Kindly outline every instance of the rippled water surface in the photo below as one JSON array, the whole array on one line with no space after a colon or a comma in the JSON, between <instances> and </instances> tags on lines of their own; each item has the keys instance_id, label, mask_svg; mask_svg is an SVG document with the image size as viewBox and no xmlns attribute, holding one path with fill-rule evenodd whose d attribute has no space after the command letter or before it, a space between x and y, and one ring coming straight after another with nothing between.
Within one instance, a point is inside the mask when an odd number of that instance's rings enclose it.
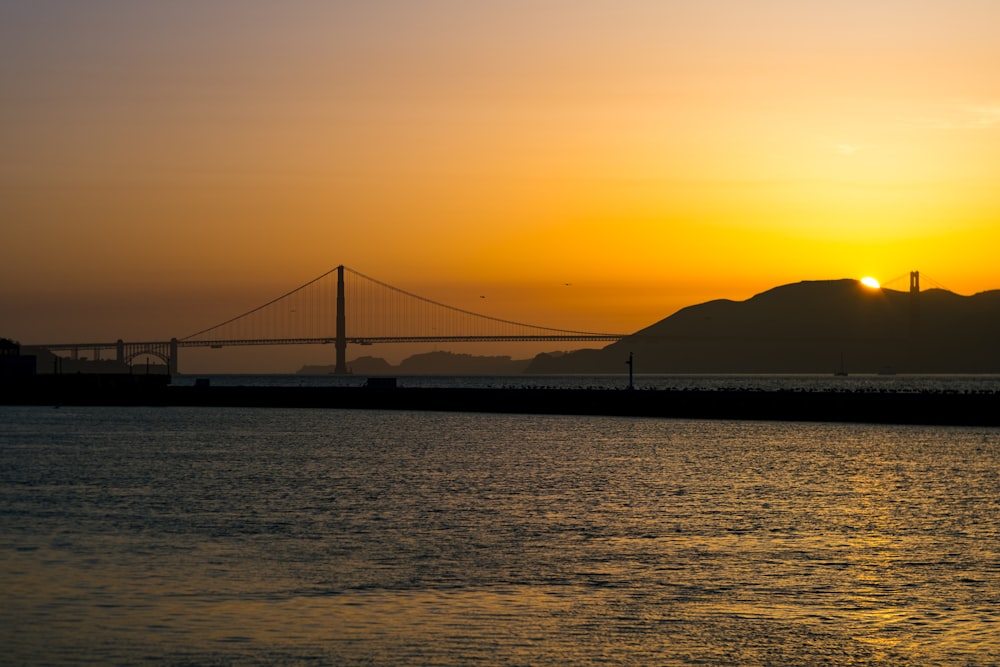
<instances>
[{"instance_id":1,"label":"rippled water surface","mask_svg":"<svg viewBox=\"0 0 1000 667\"><path fill-rule=\"evenodd\" d=\"M436 413L178 408L74 408L0 407L0 643L10 664L44 664L647 665L996 665L1000 659L1000 429L978 429Z\"/></svg>"}]
</instances>

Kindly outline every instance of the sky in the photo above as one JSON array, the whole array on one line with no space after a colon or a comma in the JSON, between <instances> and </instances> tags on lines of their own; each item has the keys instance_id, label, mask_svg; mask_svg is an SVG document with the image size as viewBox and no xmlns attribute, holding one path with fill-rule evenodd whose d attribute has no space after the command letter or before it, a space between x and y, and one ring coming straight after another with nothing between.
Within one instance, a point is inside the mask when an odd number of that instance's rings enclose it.
<instances>
[{"instance_id":1,"label":"sky","mask_svg":"<svg viewBox=\"0 0 1000 667\"><path fill-rule=\"evenodd\" d=\"M0 18L0 334L26 343L180 338L250 309L340 264L433 300L507 319L575 330L633 332L687 306L718 298L742 300L783 283L872 275L891 288L907 290L909 271L920 270L924 287L943 287L964 295L1000 287L1000 39L1000 4L992 0L489 0L467 1L187 0L165 3L106 0L2 0Z\"/></svg>"}]
</instances>

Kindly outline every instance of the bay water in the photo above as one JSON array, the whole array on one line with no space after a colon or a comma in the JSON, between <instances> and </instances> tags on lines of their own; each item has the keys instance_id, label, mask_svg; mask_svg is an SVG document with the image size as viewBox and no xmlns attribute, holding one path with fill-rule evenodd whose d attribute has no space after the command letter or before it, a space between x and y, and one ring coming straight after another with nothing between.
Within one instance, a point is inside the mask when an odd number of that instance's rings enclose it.
<instances>
[{"instance_id":1,"label":"bay water","mask_svg":"<svg viewBox=\"0 0 1000 667\"><path fill-rule=\"evenodd\" d=\"M5 665L188 665L995 665L1000 663L1000 429L337 410L0 406L0 644Z\"/></svg>"}]
</instances>

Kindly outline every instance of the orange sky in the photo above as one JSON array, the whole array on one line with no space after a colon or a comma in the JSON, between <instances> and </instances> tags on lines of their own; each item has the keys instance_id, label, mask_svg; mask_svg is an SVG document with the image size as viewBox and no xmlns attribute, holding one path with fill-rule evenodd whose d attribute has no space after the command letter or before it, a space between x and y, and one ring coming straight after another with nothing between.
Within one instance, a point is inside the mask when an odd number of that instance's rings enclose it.
<instances>
[{"instance_id":1,"label":"orange sky","mask_svg":"<svg viewBox=\"0 0 1000 667\"><path fill-rule=\"evenodd\" d=\"M906 290L908 271L918 269L926 281L966 295L1000 286L1000 76L999 4L990 0L757 0L318 2L217 1L204 3L62 2L0 4L0 334L25 342L181 337L237 314L341 264L434 300L510 319L573 329L632 332L691 304L717 298L742 299L788 281L873 276Z\"/></svg>"}]
</instances>

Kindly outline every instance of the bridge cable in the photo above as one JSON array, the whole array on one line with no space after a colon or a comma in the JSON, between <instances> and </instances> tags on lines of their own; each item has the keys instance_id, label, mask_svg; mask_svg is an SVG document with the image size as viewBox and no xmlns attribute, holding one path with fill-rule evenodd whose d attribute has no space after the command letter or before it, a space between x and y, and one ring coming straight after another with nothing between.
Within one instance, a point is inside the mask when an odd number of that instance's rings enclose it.
<instances>
[{"instance_id":1,"label":"bridge cable","mask_svg":"<svg viewBox=\"0 0 1000 667\"><path fill-rule=\"evenodd\" d=\"M509 325L562 333L589 335L596 333L554 328L523 323L482 314L441 303L388 284L346 267L345 269L360 277L386 288L426 303L455 312Z\"/></svg>"},{"instance_id":2,"label":"bridge cable","mask_svg":"<svg viewBox=\"0 0 1000 667\"><path fill-rule=\"evenodd\" d=\"M178 340L187 340L229 324L261 310L296 293L328 276L336 271L338 267L334 268L294 289L259 306L216 325L209 327L198 332L187 336Z\"/></svg>"}]
</instances>

